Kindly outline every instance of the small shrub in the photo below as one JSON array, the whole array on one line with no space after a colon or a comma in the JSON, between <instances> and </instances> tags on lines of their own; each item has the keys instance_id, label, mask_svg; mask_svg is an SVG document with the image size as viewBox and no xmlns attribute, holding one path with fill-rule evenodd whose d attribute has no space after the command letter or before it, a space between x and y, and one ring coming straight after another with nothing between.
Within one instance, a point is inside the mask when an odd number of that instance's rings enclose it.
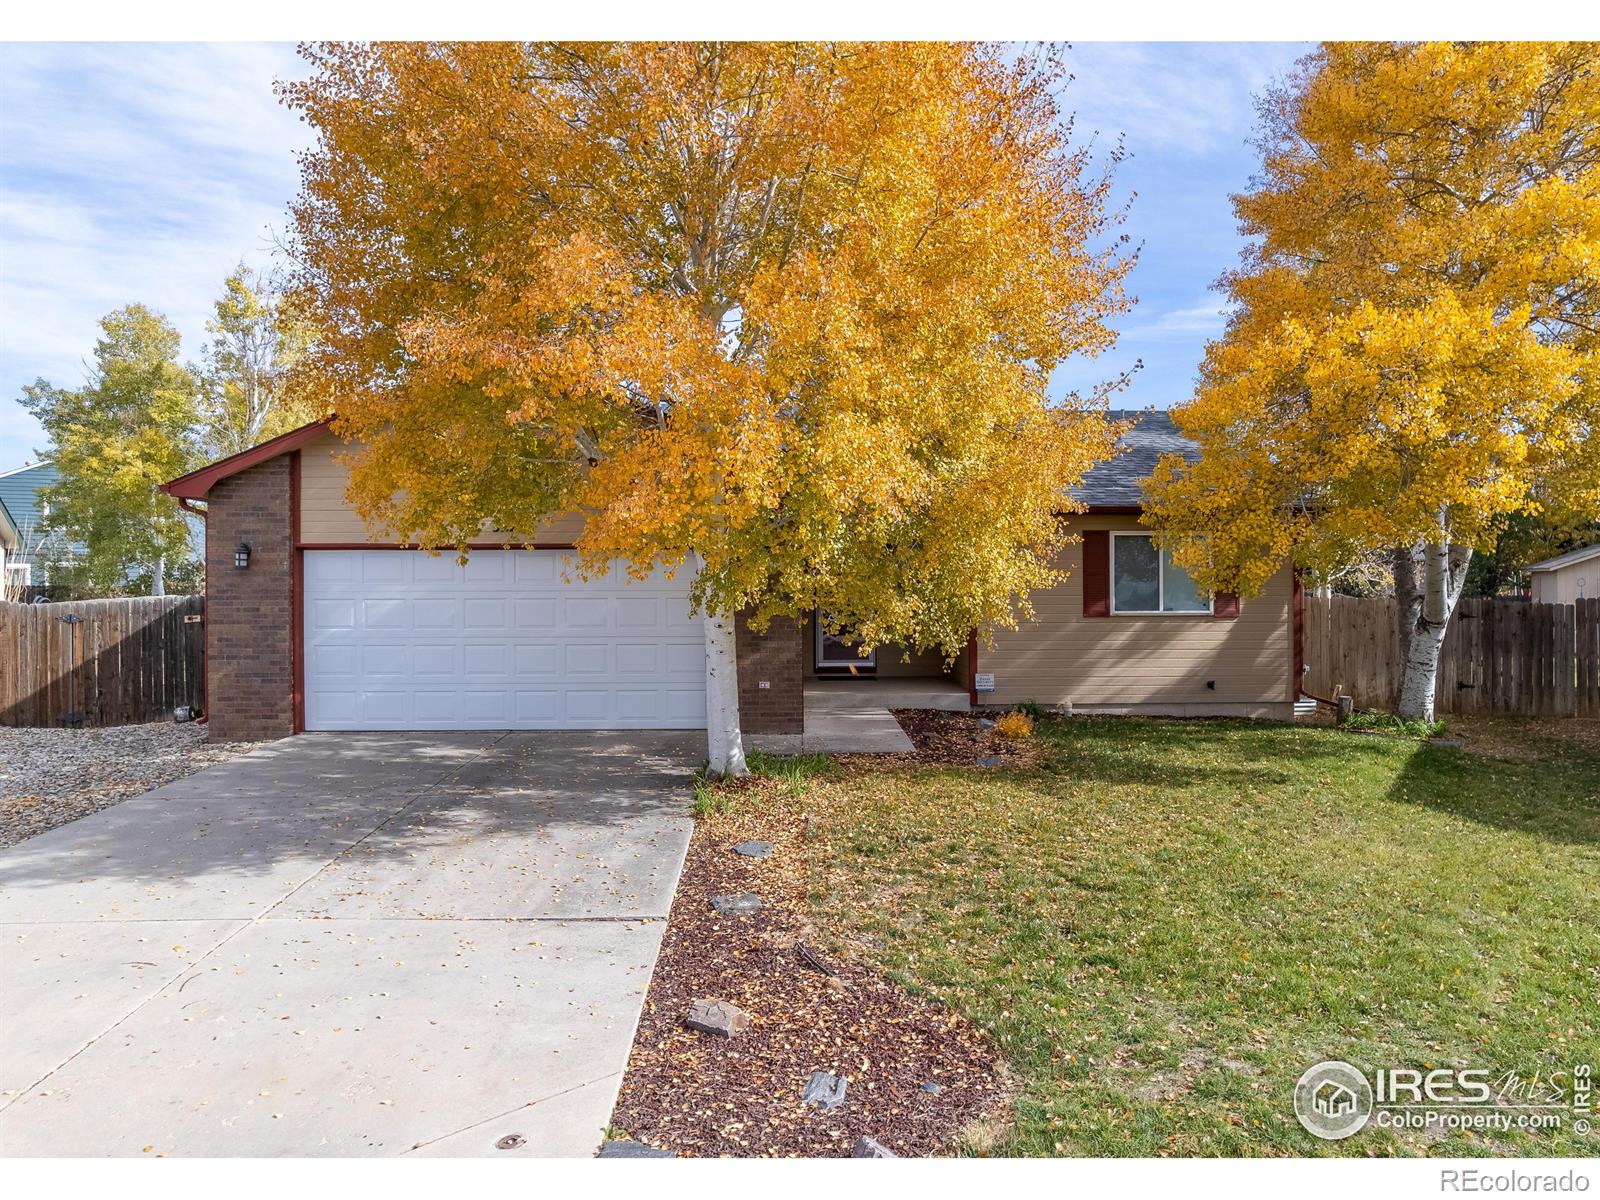
<instances>
[{"instance_id":1,"label":"small shrub","mask_svg":"<svg viewBox=\"0 0 1600 1200\"><path fill-rule=\"evenodd\" d=\"M996 718L994 727L996 732L1004 737L1015 740L1025 740L1032 736L1034 728L1034 717L1025 711L1018 709L1007 712Z\"/></svg>"},{"instance_id":2,"label":"small shrub","mask_svg":"<svg viewBox=\"0 0 1600 1200\"><path fill-rule=\"evenodd\" d=\"M1024 714L1036 723L1046 720L1053 715L1052 711L1046 706L1031 700L1015 705L1015 711Z\"/></svg>"},{"instance_id":3,"label":"small shrub","mask_svg":"<svg viewBox=\"0 0 1600 1200\"><path fill-rule=\"evenodd\" d=\"M1408 721L1388 713L1368 711L1359 711L1351 714L1346 723L1347 728L1379 731L1417 738L1441 737L1445 730L1444 721L1436 720L1431 722L1418 720Z\"/></svg>"}]
</instances>

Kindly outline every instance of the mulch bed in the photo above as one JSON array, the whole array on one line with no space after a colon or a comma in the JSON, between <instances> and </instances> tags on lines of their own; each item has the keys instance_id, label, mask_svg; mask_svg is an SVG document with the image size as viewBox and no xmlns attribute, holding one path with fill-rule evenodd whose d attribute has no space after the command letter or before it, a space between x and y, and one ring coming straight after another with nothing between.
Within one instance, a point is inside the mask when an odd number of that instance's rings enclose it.
<instances>
[{"instance_id":1,"label":"mulch bed","mask_svg":"<svg viewBox=\"0 0 1600 1200\"><path fill-rule=\"evenodd\" d=\"M986 1037L954 1013L931 1001L913 996L865 964L829 954L826 937L810 926L806 901L807 803L772 780L749 780L730 790L726 810L698 820L612 1122L629 1137L685 1156L848 1156L861 1134L875 1139L899 1156L929 1156L958 1150L1003 1112L1006 1100L998 1053ZM730 1040L685 1029L681 1020L696 999L721 999L744 1009L755 1021L751 1031ZM830 1071L849 1080L845 1104L831 1113L802 1104L802 1089L813 1071ZM720 916L709 905L709 896L747 892L759 895L765 907L754 916ZM748 838L773 842L771 858L741 858L731 847ZM838 974L831 977L804 961L802 946Z\"/></svg>"},{"instance_id":2,"label":"mulch bed","mask_svg":"<svg viewBox=\"0 0 1600 1200\"><path fill-rule=\"evenodd\" d=\"M1038 746L1031 740L1018 740L1004 737L983 726L980 715L966 712L919 709L893 710L894 715L916 748L917 762L969 766L976 765L979 758L1000 758L1000 766L1019 767L1031 765L1039 756Z\"/></svg>"}]
</instances>

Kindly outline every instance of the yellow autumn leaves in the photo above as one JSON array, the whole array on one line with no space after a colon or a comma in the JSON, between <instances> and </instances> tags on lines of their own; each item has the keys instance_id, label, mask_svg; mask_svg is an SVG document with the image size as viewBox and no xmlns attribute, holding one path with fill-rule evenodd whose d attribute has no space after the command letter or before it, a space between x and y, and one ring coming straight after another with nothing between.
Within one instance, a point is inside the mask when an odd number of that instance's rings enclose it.
<instances>
[{"instance_id":1,"label":"yellow autumn leaves","mask_svg":"<svg viewBox=\"0 0 1600 1200\"><path fill-rule=\"evenodd\" d=\"M1236 309L1225 336L1208 349L1198 394L1174 416L1203 449L1198 464L1166 459L1149 483L1149 518L1179 560L1205 587L1254 592L1290 553L1313 568L1331 568L1364 551L1417 544L1486 546L1499 516L1546 506L1600 514L1600 395L1596 391L1600 293L1600 50L1592 44L1381 44L1326 44L1262 104L1263 183L1235 204L1255 247L1226 283Z\"/></svg>"},{"instance_id":2,"label":"yellow autumn leaves","mask_svg":"<svg viewBox=\"0 0 1600 1200\"><path fill-rule=\"evenodd\" d=\"M296 222L302 293L324 340L309 369L340 414L340 431L368 447L353 467L353 498L369 520L432 546L474 541L481 524L528 531L548 512L582 508L581 567L705 559L695 597L714 612L753 608L756 619L820 606L867 638L957 649L972 628L1013 621L1031 590L1052 581L1066 490L1111 449L1112 432L1087 399L1052 405L1044 385L1057 362L1109 347L1129 260L1114 235L1107 180L1086 154L1068 145L1054 96L1065 72L1053 55L962 44L674 44L318 46L307 51L316 73L284 94L323 139L306 163Z\"/></svg>"}]
</instances>

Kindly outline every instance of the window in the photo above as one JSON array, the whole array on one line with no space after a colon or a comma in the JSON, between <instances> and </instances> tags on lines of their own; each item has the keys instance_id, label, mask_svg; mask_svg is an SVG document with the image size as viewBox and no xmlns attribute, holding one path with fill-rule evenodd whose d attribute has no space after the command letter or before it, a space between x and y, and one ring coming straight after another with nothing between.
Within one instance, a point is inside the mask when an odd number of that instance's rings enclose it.
<instances>
[{"instance_id":1,"label":"window","mask_svg":"<svg viewBox=\"0 0 1600 1200\"><path fill-rule=\"evenodd\" d=\"M1112 537L1112 613L1211 613L1211 598L1199 590L1192 579L1173 562L1169 551L1158 551L1150 534L1113 532Z\"/></svg>"}]
</instances>

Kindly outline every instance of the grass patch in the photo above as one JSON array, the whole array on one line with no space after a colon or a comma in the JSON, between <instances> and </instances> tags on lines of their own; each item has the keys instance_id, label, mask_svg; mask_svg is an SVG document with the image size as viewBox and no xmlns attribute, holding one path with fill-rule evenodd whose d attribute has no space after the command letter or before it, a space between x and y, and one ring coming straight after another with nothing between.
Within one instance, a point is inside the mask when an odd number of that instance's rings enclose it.
<instances>
[{"instance_id":1,"label":"grass patch","mask_svg":"<svg viewBox=\"0 0 1600 1200\"><path fill-rule=\"evenodd\" d=\"M803 794L810 780L829 774L833 765L827 755L819 753L792 755L777 755L755 750L747 755L747 764L752 774L779 781L796 799Z\"/></svg>"},{"instance_id":2,"label":"grass patch","mask_svg":"<svg viewBox=\"0 0 1600 1200\"><path fill-rule=\"evenodd\" d=\"M1347 729L1361 729L1385 732L1421 739L1439 737L1444 734L1446 727L1442 720L1406 720L1389 713L1370 711L1352 712L1344 724Z\"/></svg>"},{"instance_id":3,"label":"grass patch","mask_svg":"<svg viewBox=\"0 0 1600 1200\"><path fill-rule=\"evenodd\" d=\"M761 751L747 753L746 762L750 775L738 779L724 780L713 778L704 766L695 775L693 813L699 819L727 811L734 797L748 791L752 780L771 780L797 799L804 794L811 780L828 775L834 769L831 760L824 754L777 755Z\"/></svg>"},{"instance_id":4,"label":"grass patch","mask_svg":"<svg viewBox=\"0 0 1600 1200\"><path fill-rule=\"evenodd\" d=\"M1600 1153L1600 1140L1572 1132L1425 1135L1368 1128L1345 1142L1325 1143L1302 1131L1289 1106L1295 1079L1318 1060L1340 1057L1366 1068L1464 1066L1547 1076L1600 1060L1600 755L1572 754L1520 763L1402 739L1352 738L1337 730L1237 722L1042 721L1035 736L1046 752L1034 768L979 771L934 767L837 773L816 790L812 891L819 918L906 984L934 994L995 1034L1020 1082L1014 1121L997 1154L1162 1155Z\"/></svg>"}]
</instances>

